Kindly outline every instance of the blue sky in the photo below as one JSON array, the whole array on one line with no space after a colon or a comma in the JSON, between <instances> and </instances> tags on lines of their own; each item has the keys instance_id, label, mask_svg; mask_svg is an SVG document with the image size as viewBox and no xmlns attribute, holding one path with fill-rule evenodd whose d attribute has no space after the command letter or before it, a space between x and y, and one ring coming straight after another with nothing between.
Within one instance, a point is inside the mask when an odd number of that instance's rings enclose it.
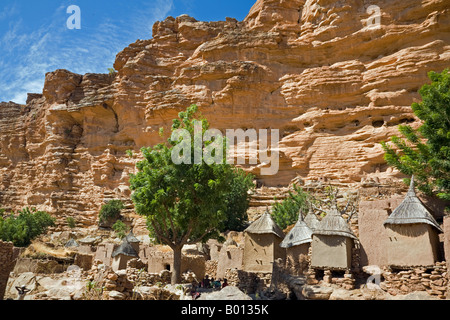
<instances>
[{"instance_id":1,"label":"blue sky","mask_svg":"<svg viewBox=\"0 0 450 320\"><path fill-rule=\"evenodd\" d=\"M169 16L177 17L182 14L187 14L201 21L223 21L227 17L243 20L256 0L137 0L109 0L0 0L0 101L13 101L17 103L24 103L28 93L41 93L46 72L58 69L66 69L80 74L89 73L108 73L107 69L112 67L117 53L138 39L151 39L153 25L155 21L162 20ZM68 30L66 22L71 15L66 12L69 5L78 5L81 10L81 29Z\"/></svg>"}]
</instances>

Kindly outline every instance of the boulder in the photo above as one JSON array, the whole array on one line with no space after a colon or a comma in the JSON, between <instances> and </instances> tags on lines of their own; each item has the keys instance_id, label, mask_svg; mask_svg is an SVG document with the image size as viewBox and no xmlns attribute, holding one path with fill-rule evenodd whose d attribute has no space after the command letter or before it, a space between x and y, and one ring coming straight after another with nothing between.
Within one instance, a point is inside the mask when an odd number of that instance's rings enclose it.
<instances>
[{"instance_id":1,"label":"boulder","mask_svg":"<svg viewBox=\"0 0 450 320\"><path fill-rule=\"evenodd\" d=\"M136 296L139 296L140 299L147 300L179 300L180 296L175 293L170 291L165 288L163 288L156 286L141 286L137 288L135 288Z\"/></svg>"},{"instance_id":2,"label":"boulder","mask_svg":"<svg viewBox=\"0 0 450 320\"><path fill-rule=\"evenodd\" d=\"M108 293L109 299L110 300L124 300L126 299L126 295L120 292L116 291L111 291Z\"/></svg>"},{"instance_id":3,"label":"boulder","mask_svg":"<svg viewBox=\"0 0 450 320\"><path fill-rule=\"evenodd\" d=\"M303 287L302 293L305 298L311 300L328 300L333 292L333 288L316 285L307 285Z\"/></svg>"},{"instance_id":4,"label":"boulder","mask_svg":"<svg viewBox=\"0 0 450 320\"><path fill-rule=\"evenodd\" d=\"M102 238L99 236L94 237L90 236L88 236L82 239L78 240L78 242L84 245L95 245L101 242Z\"/></svg>"},{"instance_id":5,"label":"boulder","mask_svg":"<svg viewBox=\"0 0 450 320\"><path fill-rule=\"evenodd\" d=\"M31 294L33 293L37 287L36 277L34 273L30 272L26 272L21 274L16 278L10 278L9 282L8 283L7 290L5 294L5 298L9 298L16 299L18 295L16 288L25 285L28 289L32 290L28 293Z\"/></svg>"},{"instance_id":6,"label":"boulder","mask_svg":"<svg viewBox=\"0 0 450 320\"><path fill-rule=\"evenodd\" d=\"M427 292L421 291L416 291L418 292L414 292L404 295L398 295L394 296L388 295L390 296L386 297L386 300L440 300L439 298L428 294Z\"/></svg>"},{"instance_id":7,"label":"boulder","mask_svg":"<svg viewBox=\"0 0 450 320\"><path fill-rule=\"evenodd\" d=\"M246 294L236 287L232 286L227 286L219 291L208 293L210 292L203 292L198 300L252 300L252 298Z\"/></svg>"}]
</instances>

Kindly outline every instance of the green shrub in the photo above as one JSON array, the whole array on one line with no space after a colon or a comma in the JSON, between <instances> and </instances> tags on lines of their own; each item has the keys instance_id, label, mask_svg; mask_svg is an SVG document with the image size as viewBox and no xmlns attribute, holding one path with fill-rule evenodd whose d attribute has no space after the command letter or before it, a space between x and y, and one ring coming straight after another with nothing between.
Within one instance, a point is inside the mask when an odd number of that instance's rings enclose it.
<instances>
[{"instance_id":1,"label":"green shrub","mask_svg":"<svg viewBox=\"0 0 450 320\"><path fill-rule=\"evenodd\" d=\"M124 205L121 200L118 200L114 199L116 200L111 200L104 204L101 209L99 215L99 219L100 223L105 223L108 221L116 220L120 217L120 213L121 211L124 207Z\"/></svg>"},{"instance_id":2,"label":"green shrub","mask_svg":"<svg viewBox=\"0 0 450 320\"><path fill-rule=\"evenodd\" d=\"M117 73L117 71L113 68L108 68L108 71L109 75L115 76Z\"/></svg>"},{"instance_id":3,"label":"green shrub","mask_svg":"<svg viewBox=\"0 0 450 320\"><path fill-rule=\"evenodd\" d=\"M123 239L125 237L128 230L128 228L125 223L124 224L121 220L117 220L112 227L116 234L120 239Z\"/></svg>"},{"instance_id":4,"label":"green shrub","mask_svg":"<svg viewBox=\"0 0 450 320\"><path fill-rule=\"evenodd\" d=\"M290 225L295 223L298 219L298 215L300 210L307 211L309 206L310 197L308 193L304 191L300 186L294 185L294 192L289 191L289 195L286 199L281 202L277 202L273 207L273 211L272 216L275 222L283 229Z\"/></svg>"},{"instance_id":5,"label":"green shrub","mask_svg":"<svg viewBox=\"0 0 450 320\"><path fill-rule=\"evenodd\" d=\"M76 227L76 220L72 217L68 217L67 216L66 221L69 227L70 228L72 229Z\"/></svg>"},{"instance_id":6,"label":"green shrub","mask_svg":"<svg viewBox=\"0 0 450 320\"><path fill-rule=\"evenodd\" d=\"M54 226L55 218L52 217L47 213L43 211L38 211L34 208L30 210L29 208L24 208L23 210L19 211L17 216L12 214L8 216L4 214L0 217L0 240L13 242L14 245L18 247L25 247L29 245L34 238L46 232L46 231L49 226Z\"/></svg>"}]
</instances>

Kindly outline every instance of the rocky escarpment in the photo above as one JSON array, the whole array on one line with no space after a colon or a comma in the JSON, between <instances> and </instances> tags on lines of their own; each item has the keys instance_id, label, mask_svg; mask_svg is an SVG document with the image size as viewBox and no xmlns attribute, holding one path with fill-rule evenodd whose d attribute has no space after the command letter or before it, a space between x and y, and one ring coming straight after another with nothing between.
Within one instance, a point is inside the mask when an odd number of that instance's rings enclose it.
<instances>
[{"instance_id":1,"label":"rocky escarpment","mask_svg":"<svg viewBox=\"0 0 450 320\"><path fill-rule=\"evenodd\" d=\"M294 0L286 1L258 0L243 22L231 18L218 22L201 22L185 15L155 23L151 40L137 40L118 54L114 66L117 71L115 75L90 74L80 75L64 70L57 70L46 75L44 93L30 95L26 106L9 103L0 103L0 206L16 210L27 204L56 213L58 217L73 216L86 226L95 223L98 210L104 200L112 198L129 199L128 178L137 160L126 156L126 150L136 150L160 142L158 131L161 126L168 127L179 111L196 102L215 129L280 129L280 171L274 176L260 176L260 166L247 165L246 169L256 174L260 183L269 186L288 185L294 178L306 183L326 179L356 185L369 178L385 183L400 176L385 164L379 142L396 133L399 123L418 123L409 106L420 99L417 90L428 81L427 72L447 68L450 60L450 8L446 0L386 0L373 3L380 7L381 18L379 27L372 28L368 1Z\"/></svg>"}]
</instances>

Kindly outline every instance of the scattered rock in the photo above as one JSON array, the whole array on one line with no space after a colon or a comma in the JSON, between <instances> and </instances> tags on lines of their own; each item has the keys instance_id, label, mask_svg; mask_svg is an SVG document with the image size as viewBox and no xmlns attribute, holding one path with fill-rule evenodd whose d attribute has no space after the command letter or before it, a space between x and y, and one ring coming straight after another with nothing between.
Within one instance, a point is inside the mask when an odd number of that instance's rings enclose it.
<instances>
[{"instance_id":1,"label":"scattered rock","mask_svg":"<svg viewBox=\"0 0 450 320\"><path fill-rule=\"evenodd\" d=\"M206 292L202 292L200 298L197 300L252 300L252 298L248 295L244 293L236 287L232 286L227 286L219 291L211 292L212 293Z\"/></svg>"},{"instance_id":2,"label":"scattered rock","mask_svg":"<svg viewBox=\"0 0 450 320\"><path fill-rule=\"evenodd\" d=\"M101 242L102 238L99 236L94 237L90 236L88 236L82 239L78 240L78 242L84 245L95 245Z\"/></svg>"},{"instance_id":3,"label":"scattered rock","mask_svg":"<svg viewBox=\"0 0 450 320\"><path fill-rule=\"evenodd\" d=\"M303 287L302 295L307 299L314 300L328 300L333 292L333 288L316 285L307 285Z\"/></svg>"},{"instance_id":4,"label":"scattered rock","mask_svg":"<svg viewBox=\"0 0 450 320\"><path fill-rule=\"evenodd\" d=\"M124 300L126 299L126 295L120 292L116 291L111 291L108 293L109 299L110 300Z\"/></svg>"},{"instance_id":5,"label":"scattered rock","mask_svg":"<svg viewBox=\"0 0 450 320\"><path fill-rule=\"evenodd\" d=\"M386 300L438 300L440 299L436 297L428 294L428 293L423 291L417 291L419 292L414 292L404 295L388 296L387 295Z\"/></svg>"}]
</instances>

